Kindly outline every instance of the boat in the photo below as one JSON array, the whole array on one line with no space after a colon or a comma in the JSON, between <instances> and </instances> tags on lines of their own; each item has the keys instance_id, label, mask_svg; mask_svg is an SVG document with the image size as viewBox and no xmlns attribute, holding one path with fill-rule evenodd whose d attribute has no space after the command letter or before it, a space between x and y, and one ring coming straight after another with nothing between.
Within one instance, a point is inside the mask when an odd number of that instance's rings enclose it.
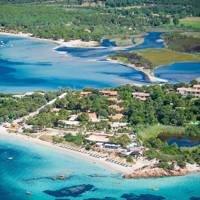
<instances>
[{"instance_id":1,"label":"boat","mask_svg":"<svg viewBox=\"0 0 200 200\"><path fill-rule=\"evenodd\" d=\"M8 160L13 160L13 157L8 157Z\"/></svg>"}]
</instances>

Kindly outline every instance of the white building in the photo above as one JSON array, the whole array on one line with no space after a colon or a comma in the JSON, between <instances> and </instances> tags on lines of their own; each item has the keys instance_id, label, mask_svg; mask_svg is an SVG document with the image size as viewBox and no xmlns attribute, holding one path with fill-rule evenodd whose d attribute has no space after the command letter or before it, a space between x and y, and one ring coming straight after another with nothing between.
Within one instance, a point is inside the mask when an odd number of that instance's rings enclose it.
<instances>
[{"instance_id":1,"label":"white building","mask_svg":"<svg viewBox=\"0 0 200 200\"><path fill-rule=\"evenodd\" d=\"M133 97L135 97L137 99L144 101L148 100L146 99L151 95L149 93L141 92L134 92L132 93Z\"/></svg>"},{"instance_id":2,"label":"white building","mask_svg":"<svg viewBox=\"0 0 200 200\"><path fill-rule=\"evenodd\" d=\"M178 93L179 93L183 96L187 96L200 97L200 84L196 85L193 85L195 86L187 88L185 87L177 88Z\"/></svg>"}]
</instances>

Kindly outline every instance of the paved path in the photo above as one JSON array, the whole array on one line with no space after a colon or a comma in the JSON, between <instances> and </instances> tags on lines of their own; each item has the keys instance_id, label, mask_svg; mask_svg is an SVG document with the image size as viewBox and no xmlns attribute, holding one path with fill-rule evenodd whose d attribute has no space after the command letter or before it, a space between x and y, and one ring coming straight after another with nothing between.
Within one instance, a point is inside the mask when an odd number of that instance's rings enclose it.
<instances>
[{"instance_id":1,"label":"paved path","mask_svg":"<svg viewBox=\"0 0 200 200\"><path fill-rule=\"evenodd\" d=\"M65 97L67 93L65 93L67 92L63 93L59 96L46 103L46 104L42 106L35 111L31 113L30 113L27 115L17 119L12 122L14 123L18 123L23 122L23 121L28 119L29 117L33 117L38 114L39 114L39 112L47 106L54 104L56 100L61 99Z\"/></svg>"}]
</instances>

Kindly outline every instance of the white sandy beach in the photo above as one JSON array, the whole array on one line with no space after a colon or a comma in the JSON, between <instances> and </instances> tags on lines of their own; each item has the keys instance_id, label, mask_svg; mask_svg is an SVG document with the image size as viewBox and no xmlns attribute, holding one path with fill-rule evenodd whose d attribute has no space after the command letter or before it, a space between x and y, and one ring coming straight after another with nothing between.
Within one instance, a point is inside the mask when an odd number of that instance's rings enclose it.
<instances>
[{"instance_id":1,"label":"white sandy beach","mask_svg":"<svg viewBox=\"0 0 200 200\"><path fill-rule=\"evenodd\" d=\"M123 174L127 173L131 173L133 169L129 167L124 167L120 165L109 162L104 159L97 158L90 156L87 154L72 150L58 146L58 145L35 138L30 137L30 136L14 133L8 133L6 129L4 127L0 126L0 139L4 137L8 137L13 138L15 137L24 141L24 142L29 141L27 142L32 142L36 144L43 145L49 148L58 150L62 153L64 153L67 155L72 155L78 158L79 159L84 159L90 162L101 165L102 166L106 169L110 169L109 170L114 172Z\"/></svg>"},{"instance_id":2,"label":"white sandy beach","mask_svg":"<svg viewBox=\"0 0 200 200\"><path fill-rule=\"evenodd\" d=\"M62 47L75 47L84 48L95 47L99 47L99 43L95 41L89 41L75 40L71 40L67 41L67 42L62 39L56 40L52 39L48 39L35 37L30 33L24 33L20 32L18 33L6 32L0 31L0 34L3 35L7 35L21 37L32 38L30 39L45 41L55 43L59 46L55 48Z\"/></svg>"},{"instance_id":3,"label":"white sandy beach","mask_svg":"<svg viewBox=\"0 0 200 200\"><path fill-rule=\"evenodd\" d=\"M0 126L0 141L2 137L3 138L7 138L5 137L12 139L14 138L22 140L23 142L27 142L34 143L38 145L42 145L48 148L50 148L54 150L58 150L61 154L62 153L73 156L72 155L78 159L83 159L94 164L95 164L99 165L108 170L116 173L120 173L124 177L129 177L134 176L131 178L135 178L146 177L144 178L152 177L156 177L155 172L159 174L159 170L164 171L162 169L156 170L155 166L153 165L157 162L154 160L149 161L143 158L140 159L130 167L125 167L115 163L107 161L103 158L99 158L93 157L85 153L80 152L75 150L70 150L72 149L62 147L57 144L55 144L41 140L37 138L33 138L29 136L15 133L8 133L6 129L2 126ZM186 168L182 170L175 171L175 176L184 175L191 173L200 172L200 167L194 164L187 164ZM158 175L161 176L168 176L168 172L165 171L164 175ZM149 171L150 175L145 176L145 174ZM152 170L152 175L151 173Z\"/></svg>"}]
</instances>

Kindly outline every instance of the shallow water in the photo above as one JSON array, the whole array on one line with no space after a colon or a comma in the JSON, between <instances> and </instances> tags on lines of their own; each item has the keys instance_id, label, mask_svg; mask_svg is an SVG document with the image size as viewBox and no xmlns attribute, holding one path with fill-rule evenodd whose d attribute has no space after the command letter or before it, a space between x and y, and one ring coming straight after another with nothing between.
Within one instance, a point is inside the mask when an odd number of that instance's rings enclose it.
<instances>
[{"instance_id":1,"label":"shallow water","mask_svg":"<svg viewBox=\"0 0 200 200\"><path fill-rule=\"evenodd\" d=\"M164 199L173 200L192 200L192 197L200 198L200 176L196 174L182 177L156 178L147 179L129 180L122 179L120 175L106 169L102 166L81 159L76 156L64 154L58 150L53 150L48 147L44 147L40 145L34 144L27 141L25 142L16 138L5 138L0 137L0 199L5 200L24 200L29 199L36 200L74 199L81 200L90 199L121 200L125 199L134 200L160 200ZM71 178L64 181L53 181L47 178L47 177L57 175L71 175ZM25 195L26 191L32 191L32 196ZM160 188L160 190L156 191L151 190L150 188ZM11 155L14 160L7 160ZM95 173L99 175L99 177L95 177Z\"/></svg>"},{"instance_id":2,"label":"shallow water","mask_svg":"<svg viewBox=\"0 0 200 200\"><path fill-rule=\"evenodd\" d=\"M193 147L199 145L200 145L200 140L194 140L186 138L178 138L172 137L168 139L167 138L167 143L170 145L175 143L176 144L180 147Z\"/></svg>"},{"instance_id":3,"label":"shallow water","mask_svg":"<svg viewBox=\"0 0 200 200\"><path fill-rule=\"evenodd\" d=\"M156 70L155 71L155 75L160 78L169 80L169 81L174 83L181 82L188 82L195 79L200 76L200 63L196 62L197 63L188 62L184 62L186 63L177 63L166 66L161 67Z\"/></svg>"},{"instance_id":4,"label":"shallow water","mask_svg":"<svg viewBox=\"0 0 200 200\"><path fill-rule=\"evenodd\" d=\"M145 78L143 74L135 70L119 64L110 63L105 61L105 57L114 53L147 48L162 48L164 47L163 43L158 41L162 33L147 33L143 44L134 47L119 51L114 51L111 45L103 45L109 47L95 48L58 48L57 50L53 50L56 46L55 44L48 42L36 40L28 38L19 37L4 35L0 35L0 92L22 92L36 90L52 90L64 87L70 87L74 89L81 89L87 87L93 87L97 88L112 87L125 84L145 84L150 83L145 80ZM174 81L188 81L199 75L199 63L192 68L193 64L187 65L181 64L177 69L173 68L162 70L162 68L156 71L156 75ZM184 66L184 70L182 70L182 66Z\"/></svg>"}]
</instances>

